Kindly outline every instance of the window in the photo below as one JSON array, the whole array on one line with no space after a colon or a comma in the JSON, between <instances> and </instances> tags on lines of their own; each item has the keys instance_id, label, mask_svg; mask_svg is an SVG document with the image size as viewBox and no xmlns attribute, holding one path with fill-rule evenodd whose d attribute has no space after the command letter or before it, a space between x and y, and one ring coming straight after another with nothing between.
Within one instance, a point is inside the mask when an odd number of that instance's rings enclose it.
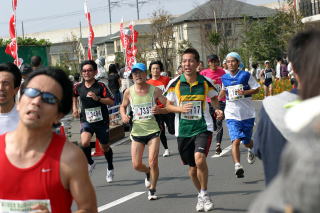
<instances>
[{"instance_id":1,"label":"window","mask_svg":"<svg viewBox=\"0 0 320 213\"><path fill-rule=\"evenodd\" d=\"M212 27L211 23L208 23L204 25L204 28L206 32L211 32L212 31Z\"/></svg>"},{"instance_id":2,"label":"window","mask_svg":"<svg viewBox=\"0 0 320 213\"><path fill-rule=\"evenodd\" d=\"M232 23L224 23L224 36L231 36L232 34Z\"/></svg>"}]
</instances>

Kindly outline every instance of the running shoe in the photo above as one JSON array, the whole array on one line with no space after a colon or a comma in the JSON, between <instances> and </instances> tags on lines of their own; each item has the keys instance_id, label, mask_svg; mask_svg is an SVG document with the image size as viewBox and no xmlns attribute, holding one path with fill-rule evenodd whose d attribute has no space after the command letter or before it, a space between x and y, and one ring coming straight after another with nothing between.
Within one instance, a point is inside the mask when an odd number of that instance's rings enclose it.
<instances>
[{"instance_id":1,"label":"running shoe","mask_svg":"<svg viewBox=\"0 0 320 213\"><path fill-rule=\"evenodd\" d=\"M207 212L213 209L214 207L214 205L212 201L209 196L209 195L206 194L202 196L203 206L204 207L204 211Z\"/></svg>"},{"instance_id":2,"label":"running shoe","mask_svg":"<svg viewBox=\"0 0 320 213\"><path fill-rule=\"evenodd\" d=\"M90 177L92 175L96 165L96 162L94 162L90 165L89 163L88 165L88 169Z\"/></svg>"},{"instance_id":3,"label":"running shoe","mask_svg":"<svg viewBox=\"0 0 320 213\"><path fill-rule=\"evenodd\" d=\"M199 193L198 195L198 198L196 206L196 211L199 212L203 212L204 210L204 202L202 197Z\"/></svg>"},{"instance_id":4,"label":"running shoe","mask_svg":"<svg viewBox=\"0 0 320 213\"><path fill-rule=\"evenodd\" d=\"M221 146L222 145L218 144L216 146L216 150L215 151L217 155L220 155L222 151Z\"/></svg>"},{"instance_id":5,"label":"running shoe","mask_svg":"<svg viewBox=\"0 0 320 213\"><path fill-rule=\"evenodd\" d=\"M108 170L107 168L106 180L109 184L110 183L113 181L114 175L114 170L112 169L113 170Z\"/></svg>"},{"instance_id":6,"label":"running shoe","mask_svg":"<svg viewBox=\"0 0 320 213\"><path fill-rule=\"evenodd\" d=\"M156 194L155 195L156 190L154 189L149 189L148 194L148 200L157 200L158 198Z\"/></svg>"},{"instance_id":7,"label":"running shoe","mask_svg":"<svg viewBox=\"0 0 320 213\"><path fill-rule=\"evenodd\" d=\"M253 152L249 149L248 150L247 160L249 164L253 164L255 161L255 156Z\"/></svg>"},{"instance_id":8,"label":"running shoe","mask_svg":"<svg viewBox=\"0 0 320 213\"><path fill-rule=\"evenodd\" d=\"M163 152L163 157L167 157L170 156L170 153L168 149L165 149L164 154Z\"/></svg>"},{"instance_id":9,"label":"running shoe","mask_svg":"<svg viewBox=\"0 0 320 213\"><path fill-rule=\"evenodd\" d=\"M237 177L238 178L243 178L244 176L244 172L243 168L240 164L236 164L235 167L235 174Z\"/></svg>"},{"instance_id":10,"label":"running shoe","mask_svg":"<svg viewBox=\"0 0 320 213\"><path fill-rule=\"evenodd\" d=\"M151 186L150 179L150 173L146 173L145 184L146 188L149 188Z\"/></svg>"}]
</instances>

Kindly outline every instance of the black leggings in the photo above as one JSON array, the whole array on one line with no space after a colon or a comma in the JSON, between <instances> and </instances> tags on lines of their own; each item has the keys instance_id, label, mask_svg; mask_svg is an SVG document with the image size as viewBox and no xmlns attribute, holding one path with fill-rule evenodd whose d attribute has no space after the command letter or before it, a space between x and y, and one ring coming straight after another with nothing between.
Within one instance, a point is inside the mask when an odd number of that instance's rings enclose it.
<instances>
[{"instance_id":1,"label":"black leggings","mask_svg":"<svg viewBox=\"0 0 320 213\"><path fill-rule=\"evenodd\" d=\"M165 133L165 123L168 129L169 134L173 135L175 132L174 126L174 122L175 114L173 113L169 113L167 114L161 114L155 115L155 117L160 129L160 138L161 142L165 149L168 149L167 140Z\"/></svg>"},{"instance_id":2,"label":"black leggings","mask_svg":"<svg viewBox=\"0 0 320 213\"><path fill-rule=\"evenodd\" d=\"M209 111L210 109L210 114L212 115L214 126L214 130L217 131L216 140L217 143L221 143L222 142L223 132L223 120L217 120L214 115L214 109L210 103L209 102L210 106ZM224 111L225 107L225 102L221 101L219 101L220 110Z\"/></svg>"}]
</instances>

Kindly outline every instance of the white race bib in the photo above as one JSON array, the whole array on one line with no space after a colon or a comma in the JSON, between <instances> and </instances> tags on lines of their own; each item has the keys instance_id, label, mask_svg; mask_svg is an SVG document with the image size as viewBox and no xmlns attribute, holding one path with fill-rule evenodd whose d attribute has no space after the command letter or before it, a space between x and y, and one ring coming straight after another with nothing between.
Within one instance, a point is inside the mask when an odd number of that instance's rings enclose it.
<instances>
[{"instance_id":1,"label":"white race bib","mask_svg":"<svg viewBox=\"0 0 320 213\"><path fill-rule=\"evenodd\" d=\"M144 103L142 104L137 104L132 106L133 114L133 120L147 120L152 118L153 114L151 112L152 107L152 103Z\"/></svg>"},{"instance_id":2,"label":"white race bib","mask_svg":"<svg viewBox=\"0 0 320 213\"><path fill-rule=\"evenodd\" d=\"M269 79L272 78L272 72L269 72L265 73L265 79Z\"/></svg>"},{"instance_id":3,"label":"white race bib","mask_svg":"<svg viewBox=\"0 0 320 213\"><path fill-rule=\"evenodd\" d=\"M36 212L36 211L31 209L32 206L39 204L46 206L48 208L49 212L52 212L50 202L51 201L47 199L41 200L8 200L0 199L0 212L3 213L25 213Z\"/></svg>"},{"instance_id":4,"label":"white race bib","mask_svg":"<svg viewBox=\"0 0 320 213\"><path fill-rule=\"evenodd\" d=\"M243 85L241 84L237 84L239 85L229 86L227 87L228 93L228 97L230 101L238 100L244 98L244 95L240 95L238 94L238 90L244 91L243 90Z\"/></svg>"},{"instance_id":5,"label":"white race bib","mask_svg":"<svg viewBox=\"0 0 320 213\"><path fill-rule=\"evenodd\" d=\"M190 120L200 120L202 116L202 102L200 101L185 101L180 104L183 105L184 105L188 103L192 103L193 105L192 110L186 113L181 113L181 119Z\"/></svg>"},{"instance_id":6,"label":"white race bib","mask_svg":"<svg viewBox=\"0 0 320 213\"><path fill-rule=\"evenodd\" d=\"M214 84L215 89L216 88L218 95L220 93L221 89L221 85L219 84Z\"/></svg>"},{"instance_id":7,"label":"white race bib","mask_svg":"<svg viewBox=\"0 0 320 213\"><path fill-rule=\"evenodd\" d=\"M91 108L85 109L86 120L90 123L99 122L97 121L102 121L103 119L102 113L101 111L101 107L94 107L96 108Z\"/></svg>"}]
</instances>

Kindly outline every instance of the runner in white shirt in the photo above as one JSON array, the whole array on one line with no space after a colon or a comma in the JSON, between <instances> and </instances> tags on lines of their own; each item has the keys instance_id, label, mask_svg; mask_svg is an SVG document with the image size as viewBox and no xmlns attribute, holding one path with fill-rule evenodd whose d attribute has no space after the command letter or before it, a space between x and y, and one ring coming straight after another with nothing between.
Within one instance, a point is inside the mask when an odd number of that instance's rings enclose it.
<instances>
[{"instance_id":1,"label":"runner in white shirt","mask_svg":"<svg viewBox=\"0 0 320 213\"><path fill-rule=\"evenodd\" d=\"M19 116L15 106L15 97L20 88L21 78L21 73L18 67L12 63L4 63L0 65L0 134L11 131L15 130L18 124Z\"/></svg>"}]
</instances>

